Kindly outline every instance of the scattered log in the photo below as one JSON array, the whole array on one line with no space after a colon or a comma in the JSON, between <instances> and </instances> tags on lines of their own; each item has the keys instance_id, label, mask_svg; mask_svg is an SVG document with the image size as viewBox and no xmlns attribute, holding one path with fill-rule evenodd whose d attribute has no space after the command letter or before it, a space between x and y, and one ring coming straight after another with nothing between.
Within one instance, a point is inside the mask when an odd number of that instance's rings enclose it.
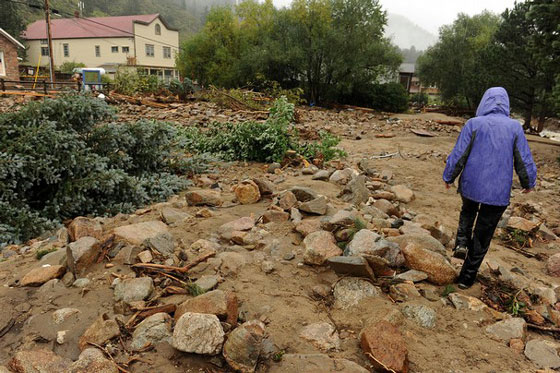
<instances>
[{"instance_id":1,"label":"scattered log","mask_svg":"<svg viewBox=\"0 0 560 373\"><path fill-rule=\"evenodd\" d=\"M464 124L464 123L459 121L445 120L435 120L436 123L444 125L458 125L460 126Z\"/></svg>"}]
</instances>

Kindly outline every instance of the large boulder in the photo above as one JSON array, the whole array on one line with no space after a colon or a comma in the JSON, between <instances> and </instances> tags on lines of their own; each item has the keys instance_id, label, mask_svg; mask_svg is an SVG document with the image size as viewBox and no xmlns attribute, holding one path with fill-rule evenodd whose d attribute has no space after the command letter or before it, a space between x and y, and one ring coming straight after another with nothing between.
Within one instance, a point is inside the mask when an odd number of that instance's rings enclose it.
<instances>
[{"instance_id":1,"label":"large boulder","mask_svg":"<svg viewBox=\"0 0 560 373\"><path fill-rule=\"evenodd\" d=\"M190 191L185 194L186 202L191 206L215 206L213 207L222 206L223 202L220 191L208 190L196 190L194 191Z\"/></svg>"},{"instance_id":2,"label":"large boulder","mask_svg":"<svg viewBox=\"0 0 560 373\"><path fill-rule=\"evenodd\" d=\"M485 330L487 334L496 339L508 342L509 340L514 339L525 339L526 333L526 323L524 319L519 317L503 320L488 326Z\"/></svg>"},{"instance_id":3,"label":"large boulder","mask_svg":"<svg viewBox=\"0 0 560 373\"><path fill-rule=\"evenodd\" d=\"M74 273L75 275L79 275L87 271L97 260L101 252L100 251L99 241L95 238L86 236L80 238L76 241L69 244L66 249L66 264L70 272Z\"/></svg>"},{"instance_id":4,"label":"large boulder","mask_svg":"<svg viewBox=\"0 0 560 373\"><path fill-rule=\"evenodd\" d=\"M312 200L301 203L299 210L312 214L320 215L324 215L327 211L327 204L328 200L324 195L319 197Z\"/></svg>"},{"instance_id":5,"label":"large boulder","mask_svg":"<svg viewBox=\"0 0 560 373\"><path fill-rule=\"evenodd\" d=\"M386 240L397 243L403 250L408 244L415 244L416 246L436 252L442 255L446 255L446 250L442 243L430 235L424 234L409 233L398 236L386 238L388 239Z\"/></svg>"},{"instance_id":6,"label":"large boulder","mask_svg":"<svg viewBox=\"0 0 560 373\"><path fill-rule=\"evenodd\" d=\"M59 278L65 273L66 269L63 265L56 265L50 266L40 267L33 269L24 276L21 280L21 286L39 286L47 282L52 279Z\"/></svg>"},{"instance_id":7,"label":"large boulder","mask_svg":"<svg viewBox=\"0 0 560 373\"><path fill-rule=\"evenodd\" d=\"M172 333L171 330L172 318L166 313L157 313L145 319L137 325L133 333L131 347L132 349L139 350L149 344L154 345L163 342L171 342Z\"/></svg>"},{"instance_id":8,"label":"large boulder","mask_svg":"<svg viewBox=\"0 0 560 373\"><path fill-rule=\"evenodd\" d=\"M305 326L300 333L300 337L312 343L316 347L321 350L325 351L336 350L340 348L340 339L337 331L335 327L331 324L327 322L318 322Z\"/></svg>"},{"instance_id":9,"label":"large boulder","mask_svg":"<svg viewBox=\"0 0 560 373\"><path fill-rule=\"evenodd\" d=\"M526 357L530 359L534 364L541 368L548 369L553 369L560 368L560 358L558 354L558 350L559 346L558 344L550 341L538 339L535 339L527 342L524 352Z\"/></svg>"},{"instance_id":10,"label":"large boulder","mask_svg":"<svg viewBox=\"0 0 560 373\"><path fill-rule=\"evenodd\" d=\"M333 234L331 232L323 231L318 231L312 233L305 237L303 243L305 250L303 257L305 263L312 265L322 265L328 258L342 255L342 250L336 245L336 241Z\"/></svg>"},{"instance_id":11,"label":"large boulder","mask_svg":"<svg viewBox=\"0 0 560 373\"><path fill-rule=\"evenodd\" d=\"M127 303L132 302L145 300L151 295L154 290L153 279L150 277L141 277L139 278L134 278L122 280L118 281L114 289L114 295L115 301L123 301Z\"/></svg>"},{"instance_id":12,"label":"large boulder","mask_svg":"<svg viewBox=\"0 0 560 373\"><path fill-rule=\"evenodd\" d=\"M67 372L72 362L72 361L66 358L63 358L57 355L52 351L44 349L36 349L38 350L19 351L15 353L9 364L12 371L19 373L39 373L62 372Z\"/></svg>"},{"instance_id":13,"label":"large boulder","mask_svg":"<svg viewBox=\"0 0 560 373\"><path fill-rule=\"evenodd\" d=\"M408 244L402 251L405 257L406 265L409 269L415 269L426 273L429 281L437 285L446 285L454 282L457 276L455 269L453 267L444 256L435 252L420 247L414 244Z\"/></svg>"},{"instance_id":14,"label":"large boulder","mask_svg":"<svg viewBox=\"0 0 560 373\"><path fill-rule=\"evenodd\" d=\"M103 345L111 339L120 335L120 330L119 326L116 321L111 319L105 314L104 314L95 320L95 321L82 335L79 340L79 347L82 351L91 345L87 342L90 342L99 345Z\"/></svg>"},{"instance_id":15,"label":"large boulder","mask_svg":"<svg viewBox=\"0 0 560 373\"><path fill-rule=\"evenodd\" d=\"M99 221L95 219L91 219L86 217L76 217L68 226L68 232L69 238L71 242L75 241L83 237L93 237L101 241L103 237L103 229Z\"/></svg>"},{"instance_id":16,"label":"large boulder","mask_svg":"<svg viewBox=\"0 0 560 373\"><path fill-rule=\"evenodd\" d=\"M244 204L252 204L258 202L261 198L259 187L254 181L250 180L245 180L234 187L234 192L239 203Z\"/></svg>"},{"instance_id":17,"label":"large boulder","mask_svg":"<svg viewBox=\"0 0 560 373\"><path fill-rule=\"evenodd\" d=\"M251 320L241 325L231 332L223 348L223 355L227 362L234 370L246 373L251 373L255 371L263 346L263 340L265 333L265 326L261 321L255 320Z\"/></svg>"},{"instance_id":18,"label":"large boulder","mask_svg":"<svg viewBox=\"0 0 560 373\"><path fill-rule=\"evenodd\" d=\"M149 221L133 224L118 227L114 229L114 232L117 237L129 242L134 245L140 245L147 239L153 238L162 233L168 233L169 230L166 224L159 220L152 220L154 221Z\"/></svg>"},{"instance_id":19,"label":"large boulder","mask_svg":"<svg viewBox=\"0 0 560 373\"><path fill-rule=\"evenodd\" d=\"M530 221L521 217L516 217L514 216L508 219L507 228L513 230L519 230L525 232L534 232L539 229L540 223Z\"/></svg>"},{"instance_id":20,"label":"large boulder","mask_svg":"<svg viewBox=\"0 0 560 373\"><path fill-rule=\"evenodd\" d=\"M290 189L290 190L300 202L305 202L310 201L319 197L319 196L315 191L310 188L301 186L295 186Z\"/></svg>"},{"instance_id":21,"label":"large boulder","mask_svg":"<svg viewBox=\"0 0 560 373\"><path fill-rule=\"evenodd\" d=\"M187 312L180 317L175 326L173 334L172 343L173 347L184 352L200 354L216 355L220 353L224 340L224 332L217 316L209 314L193 313Z\"/></svg>"},{"instance_id":22,"label":"large boulder","mask_svg":"<svg viewBox=\"0 0 560 373\"><path fill-rule=\"evenodd\" d=\"M346 246L345 255L352 256L376 256L385 259L391 267L399 267L404 263L404 259L400 251L401 251L398 245L394 243L381 238L377 233L370 231L366 229L362 229L354 235L353 240Z\"/></svg>"},{"instance_id":23,"label":"large boulder","mask_svg":"<svg viewBox=\"0 0 560 373\"><path fill-rule=\"evenodd\" d=\"M86 348L79 356L78 360L71 365L67 373L118 373L119 370L116 364L105 357L103 352L97 348L90 347L92 348Z\"/></svg>"},{"instance_id":24,"label":"large boulder","mask_svg":"<svg viewBox=\"0 0 560 373\"><path fill-rule=\"evenodd\" d=\"M394 193L396 200L400 201L401 202L408 203L412 201L415 197L414 192L407 187L403 185L396 185L391 187L391 191Z\"/></svg>"},{"instance_id":25,"label":"large boulder","mask_svg":"<svg viewBox=\"0 0 560 373\"><path fill-rule=\"evenodd\" d=\"M404 338L397 328L388 321L383 320L373 324L369 325L360 333L360 340L362 349L376 369L382 371L386 370L399 373L406 373L408 370L408 352Z\"/></svg>"},{"instance_id":26,"label":"large boulder","mask_svg":"<svg viewBox=\"0 0 560 373\"><path fill-rule=\"evenodd\" d=\"M364 175L360 175L351 180L341 192L339 196L342 200L347 202L351 202L355 205L359 205L368 201L370 194L368 189L366 186L366 180Z\"/></svg>"},{"instance_id":27,"label":"large boulder","mask_svg":"<svg viewBox=\"0 0 560 373\"><path fill-rule=\"evenodd\" d=\"M381 290L373 285L370 281L361 278L351 277L343 278L335 285L333 293L335 300L335 307L342 309L347 309L357 305L365 298L378 296L381 294Z\"/></svg>"},{"instance_id":28,"label":"large boulder","mask_svg":"<svg viewBox=\"0 0 560 373\"><path fill-rule=\"evenodd\" d=\"M178 306L175 312L175 320L178 321L182 315L188 312L193 313L213 314L232 325L236 325L238 314L238 302L235 294L230 292L225 292L221 290L214 290L185 301Z\"/></svg>"}]
</instances>

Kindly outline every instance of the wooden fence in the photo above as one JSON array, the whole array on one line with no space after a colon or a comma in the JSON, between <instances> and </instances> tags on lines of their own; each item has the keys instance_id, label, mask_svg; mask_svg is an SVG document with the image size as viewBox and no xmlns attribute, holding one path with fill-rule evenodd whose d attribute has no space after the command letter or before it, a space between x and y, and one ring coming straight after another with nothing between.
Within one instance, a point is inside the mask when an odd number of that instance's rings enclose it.
<instances>
[{"instance_id":1,"label":"wooden fence","mask_svg":"<svg viewBox=\"0 0 560 373\"><path fill-rule=\"evenodd\" d=\"M62 91L73 90L81 91L83 88L81 82L67 81L61 81L53 82L46 80L36 81L38 82L23 80L10 80L0 79L0 94L3 92L35 92L42 93L45 95L55 94ZM101 83L97 84L93 84L90 86L102 87L102 90L109 89L109 84L105 83Z\"/></svg>"}]
</instances>

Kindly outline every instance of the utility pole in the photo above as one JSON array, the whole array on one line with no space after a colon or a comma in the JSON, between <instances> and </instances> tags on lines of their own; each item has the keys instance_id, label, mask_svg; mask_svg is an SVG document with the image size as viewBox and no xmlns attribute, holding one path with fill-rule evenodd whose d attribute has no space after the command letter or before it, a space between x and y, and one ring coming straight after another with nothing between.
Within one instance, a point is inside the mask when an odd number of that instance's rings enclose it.
<instances>
[{"instance_id":1,"label":"utility pole","mask_svg":"<svg viewBox=\"0 0 560 373\"><path fill-rule=\"evenodd\" d=\"M51 88L53 88L53 84L55 80L54 73L54 69L55 67L54 62L52 42L51 21L49 5L49 0L45 0L45 12L47 32L49 55L50 78L51 82Z\"/></svg>"}]
</instances>

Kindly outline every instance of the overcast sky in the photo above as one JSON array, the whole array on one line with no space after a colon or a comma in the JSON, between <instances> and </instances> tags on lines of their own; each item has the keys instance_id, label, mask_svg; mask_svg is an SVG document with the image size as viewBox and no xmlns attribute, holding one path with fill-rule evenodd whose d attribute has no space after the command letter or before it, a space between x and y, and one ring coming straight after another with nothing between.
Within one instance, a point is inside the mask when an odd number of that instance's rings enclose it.
<instances>
[{"instance_id":1,"label":"overcast sky","mask_svg":"<svg viewBox=\"0 0 560 373\"><path fill-rule=\"evenodd\" d=\"M406 16L416 24L437 35L440 26L447 24L452 23L458 13L462 12L471 15L479 13L486 9L499 14L507 8L511 8L516 0L379 0L386 10L390 12ZM290 4L292 0L274 0L275 6L285 6Z\"/></svg>"}]
</instances>

